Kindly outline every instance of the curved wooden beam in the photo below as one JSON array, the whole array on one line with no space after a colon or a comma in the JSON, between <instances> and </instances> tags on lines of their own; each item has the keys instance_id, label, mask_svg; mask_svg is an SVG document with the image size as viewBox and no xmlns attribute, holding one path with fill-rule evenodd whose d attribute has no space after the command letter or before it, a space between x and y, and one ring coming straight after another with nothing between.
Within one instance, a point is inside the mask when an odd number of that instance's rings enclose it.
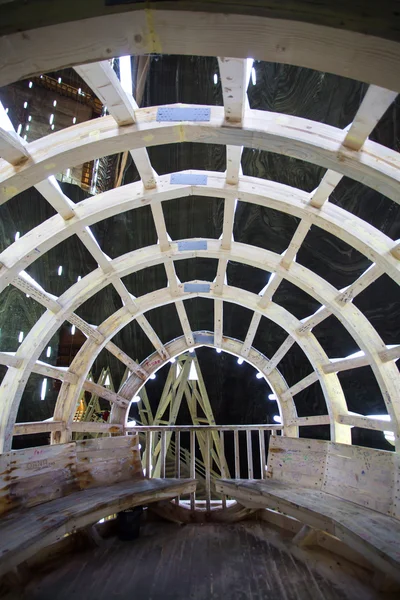
<instances>
[{"instance_id":1,"label":"curved wooden beam","mask_svg":"<svg viewBox=\"0 0 400 600\"><path fill-rule=\"evenodd\" d=\"M16 13L17 21L2 24L4 34L0 39L0 86L36 74L53 71L70 66L108 59L122 55L161 54L184 54L208 56L251 57L260 60L291 64L356 79L399 91L400 51L398 43L379 37L381 30L376 31L377 23L381 24L382 18L370 19L366 30L374 32L370 35L338 28L348 19L333 20L334 15L331 10L321 19L322 23L313 23L321 13L321 2L315 7L308 2L305 10L282 9L281 2L274 8L269 2L267 8L251 7L247 3L237 3L233 6L202 2L202 12L198 12L199 3L180 3L174 7L180 10L167 11L162 3L155 11L125 4L106 9L104 5L93 7L93 3L75 3L76 12L75 21L70 20L73 10L65 14L65 9L47 11L38 9L21 25L26 6ZM364 21L358 16L350 20L350 29L357 29L360 23L365 32ZM14 6L6 6L4 10L13 14ZM182 10L182 4L187 5L188 11ZM288 16L298 20L285 20Z\"/></svg>"},{"instance_id":2,"label":"curved wooden beam","mask_svg":"<svg viewBox=\"0 0 400 600\"><path fill-rule=\"evenodd\" d=\"M207 176L207 186L170 184L170 175L159 177L157 191L145 191L140 182L129 184L109 191L83 201L75 205L75 218L65 221L60 215L56 215L30 231L3 251L0 255L0 291L13 280L19 273L50 249L70 236L79 233L86 227L114 215L146 205L150 205L178 197L195 196L223 197L233 205L235 199L274 209L309 221L313 224L338 237L366 256L380 267L400 285L400 262L390 252L397 244L377 229L350 213L328 202L320 209L313 208L309 203L310 194L295 188L274 182L255 178L241 176L237 186L227 186L224 174L215 172L190 171L193 173ZM230 241L223 241L223 248L229 249Z\"/></svg>"},{"instance_id":3,"label":"curved wooden beam","mask_svg":"<svg viewBox=\"0 0 400 600\"><path fill-rule=\"evenodd\" d=\"M215 298L241 305L258 312L277 323L287 331L298 343L320 375L322 371L318 366L325 357L325 353L313 334L309 333L306 337L298 335L296 328L299 322L293 315L281 307L271 302L267 309L260 310L257 303L259 297L255 294L236 288L225 286L220 294L216 294L212 288L209 293L201 292L183 293L183 286L181 286L182 299L189 299L195 297ZM94 340L88 339L73 361L71 368L78 378L74 385L62 386L58 399L53 419L64 421L69 427L80 391L81 384L85 379L92 363L98 355L105 343L136 317L123 307L109 318L100 326L104 341L100 346ZM350 443L349 429L338 429L335 419L336 407L331 405L330 397L334 398L338 406L347 413L346 403L338 379L327 379L324 374L320 379L327 405L328 411L332 418L332 434L334 438L340 437ZM145 311L174 302L176 298L171 295L168 287L137 299L139 311ZM146 365L146 371L150 373L155 371L163 365L165 361L152 355ZM123 423L126 416L126 411L113 411L113 422ZM269 375L269 361L264 359L255 367ZM68 438L69 433L65 431L60 434L56 441L63 441ZM131 400L134 393L128 387L125 391L127 399ZM229 351L230 346L227 342L225 348ZM224 337L222 343L225 345ZM132 379L134 385L136 380Z\"/></svg>"},{"instance_id":4,"label":"curved wooden beam","mask_svg":"<svg viewBox=\"0 0 400 600\"><path fill-rule=\"evenodd\" d=\"M346 326L370 359L393 421L396 421L394 411L397 411L398 385L399 375L391 363L383 365L378 353L386 348L379 337L361 313L351 304L343 305L335 304L339 292L326 282L303 267L293 262L288 270L280 265L281 257L270 252L236 243L232 243L232 249L229 253L220 249L220 242L215 240L207 240L207 251L180 251L177 244L171 244L171 249L168 254L173 254L176 260L197 256L220 257L222 253L227 257L265 270L267 264L269 269L277 272L318 299L332 311ZM57 330L57 320L62 320L82 302L108 283L108 278L98 269L68 290L59 301L61 309L47 327L53 332L53 324ZM140 250L112 261L116 273L122 277L135 270L164 261L165 257L158 247L154 247ZM8 380L6 375L2 388L5 393L5 404L16 395L18 399L22 393L25 377L16 378L14 382ZM31 335L35 330L44 331L41 327L45 314L27 337L17 354L17 358L23 357ZM27 354L28 358L24 364L26 368L33 368L29 364L38 348L35 342L34 348L30 348ZM149 257L149 252L153 252L153 258ZM8 386L14 387L13 394ZM295 339L300 337L297 331ZM314 360L313 366L318 369ZM21 368L21 376L25 368ZM37 335L35 331L35 339L37 342ZM321 290L318 294L315 290ZM255 312L261 312L259 308Z\"/></svg>"},{"instance_id":5,"label":"curved wooden beam","mask_svg":"<svg viewBox=\"0 0 400 600\"><path fill-rule=\"evenodd\" d=\"M109 154L146 147L184 142L216 143L225 145L242 146L287 155L328 168L370 186L394 201L399 202L398 188L400 180L399 153L368 140L359 151L342 146L348 132L324 124L297 117L249 109L245 110L242 126L233 127L225 123L224 108L211 106L210 111L210 122L157 122L158 107L137 109L135 123L120 128L112 116L96 119L61 130L31 143L25 147L30 157L16 168L5 161L0 161L0 205L18 193L65 169Z\"/></svg>"}]
</instances>

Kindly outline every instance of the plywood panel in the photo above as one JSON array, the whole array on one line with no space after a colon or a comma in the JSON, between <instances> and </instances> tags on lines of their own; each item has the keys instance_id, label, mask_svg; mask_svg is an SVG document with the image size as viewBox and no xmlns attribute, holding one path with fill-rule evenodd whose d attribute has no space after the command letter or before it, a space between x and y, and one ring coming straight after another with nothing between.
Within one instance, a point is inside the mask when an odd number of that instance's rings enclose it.
<instances>
[{"instance_id":1,"label":"plywood panel","mask_svg":"<svg viewBox=\"0 0 400 600\"><path fill-rule=\"evenodd\" d=\"M1 455L0 460L1 475L0 484L1 489L0 496L0 514L7 512L12 509L20 506L29 507L69 494L77 489L75 478L75 465L76 461L75 444L67 444L26 449L13 451Z\"/></svg>"},{"instance_id":2,"label":"plywood panel","mask_svg":"<svg viewBox=\"0 0 400 600\"><path fill-rule=\"evenodd\" d=\"M103 485L108 485L133 478L141 478L143 477L137 436L119 436L117 437L99 438L92 440L86 440L77 442L76 446L77 460L77 477L80 490Z\"/></svg>"},{"instance_id":3,"label":"plywood panel","mask_svg":"<svg viewBox=\"0 0 400 600\"><path fill-rule=\"evenodd\" d=\"M328 452L323 490L332 495L354 502L359 505L371 508L385 514L392 514L395 482L394 453L356 446L330 443Z\"/></svg>"},{"instance_id":4,"label":"plywood panel","mask_svg":"<svg viewBox=\"0 0 400 600\"><path fill-rule=\"evenodd\" d=\"M268 455L268 466L267 477L293 484L297 484L316 489L321 489L324 478L325 466L327 449L326 442L318 440L309 440L277 436L271 436Z\"/></svg>"}]
</instances>

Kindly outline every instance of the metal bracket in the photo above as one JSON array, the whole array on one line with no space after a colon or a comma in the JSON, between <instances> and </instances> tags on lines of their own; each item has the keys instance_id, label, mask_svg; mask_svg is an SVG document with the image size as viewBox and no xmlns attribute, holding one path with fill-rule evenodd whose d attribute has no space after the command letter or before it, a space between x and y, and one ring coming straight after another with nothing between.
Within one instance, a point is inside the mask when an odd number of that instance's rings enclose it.
<instances>
[{"instance_id":1,"label":"metal bracket","mask_svg":"<svg viewBox=\"0 0 400 600\"><path fill-rule=\"evenodd\" d=\"M207 241L205 240L200 240L198 241L179 241L178 244L178 250L180 251L197 250L207 250Z\"/></svg>"},{"instance_id":2,"label":"metal bracket","mask_svg":"<svg viewBox=\"0 0 400 600\"><path fill-rule=\"evenodd\" d=\"M207 185L207 175L194 174L186 173L175 173L170 176L170 184L196 185Z\"/></svg>"},{"instance_id":3,"label":"metal bracket","mask_svg":"<svg viewBox=\"0 0 400 600\"><path fill-rule=\"evenodd\" d=\"M211 111L210 107L159 107L157 111L157 116L156 120L159 122L184 121L193 121L197 122L201 121L210 122Z\"/></svg>"},{"instance_id":4,"label":"metal bracket","mask_svg":"<svg viewBox=\"0 0 400 600\"><path fill-rule=\"evenodd\" d=\"M184 286L184 292L192 292L205 293L203 292L209 293L210 291L210 284L206 283L185 283Z\"/></svg>"}]
</instances>

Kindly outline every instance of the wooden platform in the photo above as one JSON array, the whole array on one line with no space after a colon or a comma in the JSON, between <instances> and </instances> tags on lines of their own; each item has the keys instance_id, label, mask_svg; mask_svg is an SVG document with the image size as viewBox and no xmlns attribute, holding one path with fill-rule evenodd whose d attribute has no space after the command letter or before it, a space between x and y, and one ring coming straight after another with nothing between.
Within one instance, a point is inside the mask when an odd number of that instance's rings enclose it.
<instances>
[{"instance_id":1,"label":"wooden platform","mask_svg":"<svg viewBox=\"0 0 400 600\"><path fill-rule=\"evenodd\" d=\"M32 508L13 511L1 519L0 526L0 576L6 573L12 568L33 555L42 548L61 539L65 534L70 533L115 513L128 508L174 497L184 493L189 493L195 490L196 484L194 480L180 479L144 479L122 482L106 487L99 487L74 493L62 498L38 505Z\"/></svg>"},{"instance_id":2,"label":"wooden platform","mask_svg":"<svg viewBox=\"0 0 400 600\"><path fill-rule=\"evenodd\" d=\"M366 585L360 583L339 568L337 559L326 565L326 576L314 570L313 566L297 559L288 550L290 543L275 530L255 521L235 525L211 524L182 526L162 523L148 523L142 529L140 538L133 542L122 542L116 539L108 540L100 548L61 559L59 567L47 574L38 576L26 589L24 600L108 600L113 597L122 600L267 600L375 600L381 597Z\"/></svg>"},{"instance_id":3,"label":"wooden platform","mask_svg":"<svg viewBox=\"0 0 400 600\"><path fill-rule=\"evenodd\" d=\"M280 481L262 480L220 480L217 484L217 490L232 497L246 507L261 508L271 508L291 515L306 524L328 532L338 537L350 546L359 551L374 564L383 571L400 582L400 522L396 519L315 489L291 485Z\"/></svg>"}]
</instances>

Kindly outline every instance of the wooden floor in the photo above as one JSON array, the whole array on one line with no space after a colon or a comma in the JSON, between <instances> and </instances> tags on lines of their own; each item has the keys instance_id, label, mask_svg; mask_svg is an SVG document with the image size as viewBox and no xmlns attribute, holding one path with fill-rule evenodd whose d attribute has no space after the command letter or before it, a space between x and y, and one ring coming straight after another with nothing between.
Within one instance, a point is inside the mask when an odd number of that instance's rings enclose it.
<instances>
[{"instance_id":1,"label":"wooden floor","mask_svg":"<svg viewBox=\"0 0 400 600\"><path fill-rule=\"evenodd\" d=\"M164 523L149 523L142 527L140 539L132 542L123 542L114 538L107 540L101 547L66 558L64 563L53 571L30 583L23 597L26 600L104 600L108 599L131 600L243 600L247 599L300 600L368 600L378 596L360 584L353 587L342 580L340 589L334 576L330 581L295 558L276 543L271 543L271 531L261 523L247 522L240 524L202 524L182 526Z\"/></svg>"}]
</instances>

